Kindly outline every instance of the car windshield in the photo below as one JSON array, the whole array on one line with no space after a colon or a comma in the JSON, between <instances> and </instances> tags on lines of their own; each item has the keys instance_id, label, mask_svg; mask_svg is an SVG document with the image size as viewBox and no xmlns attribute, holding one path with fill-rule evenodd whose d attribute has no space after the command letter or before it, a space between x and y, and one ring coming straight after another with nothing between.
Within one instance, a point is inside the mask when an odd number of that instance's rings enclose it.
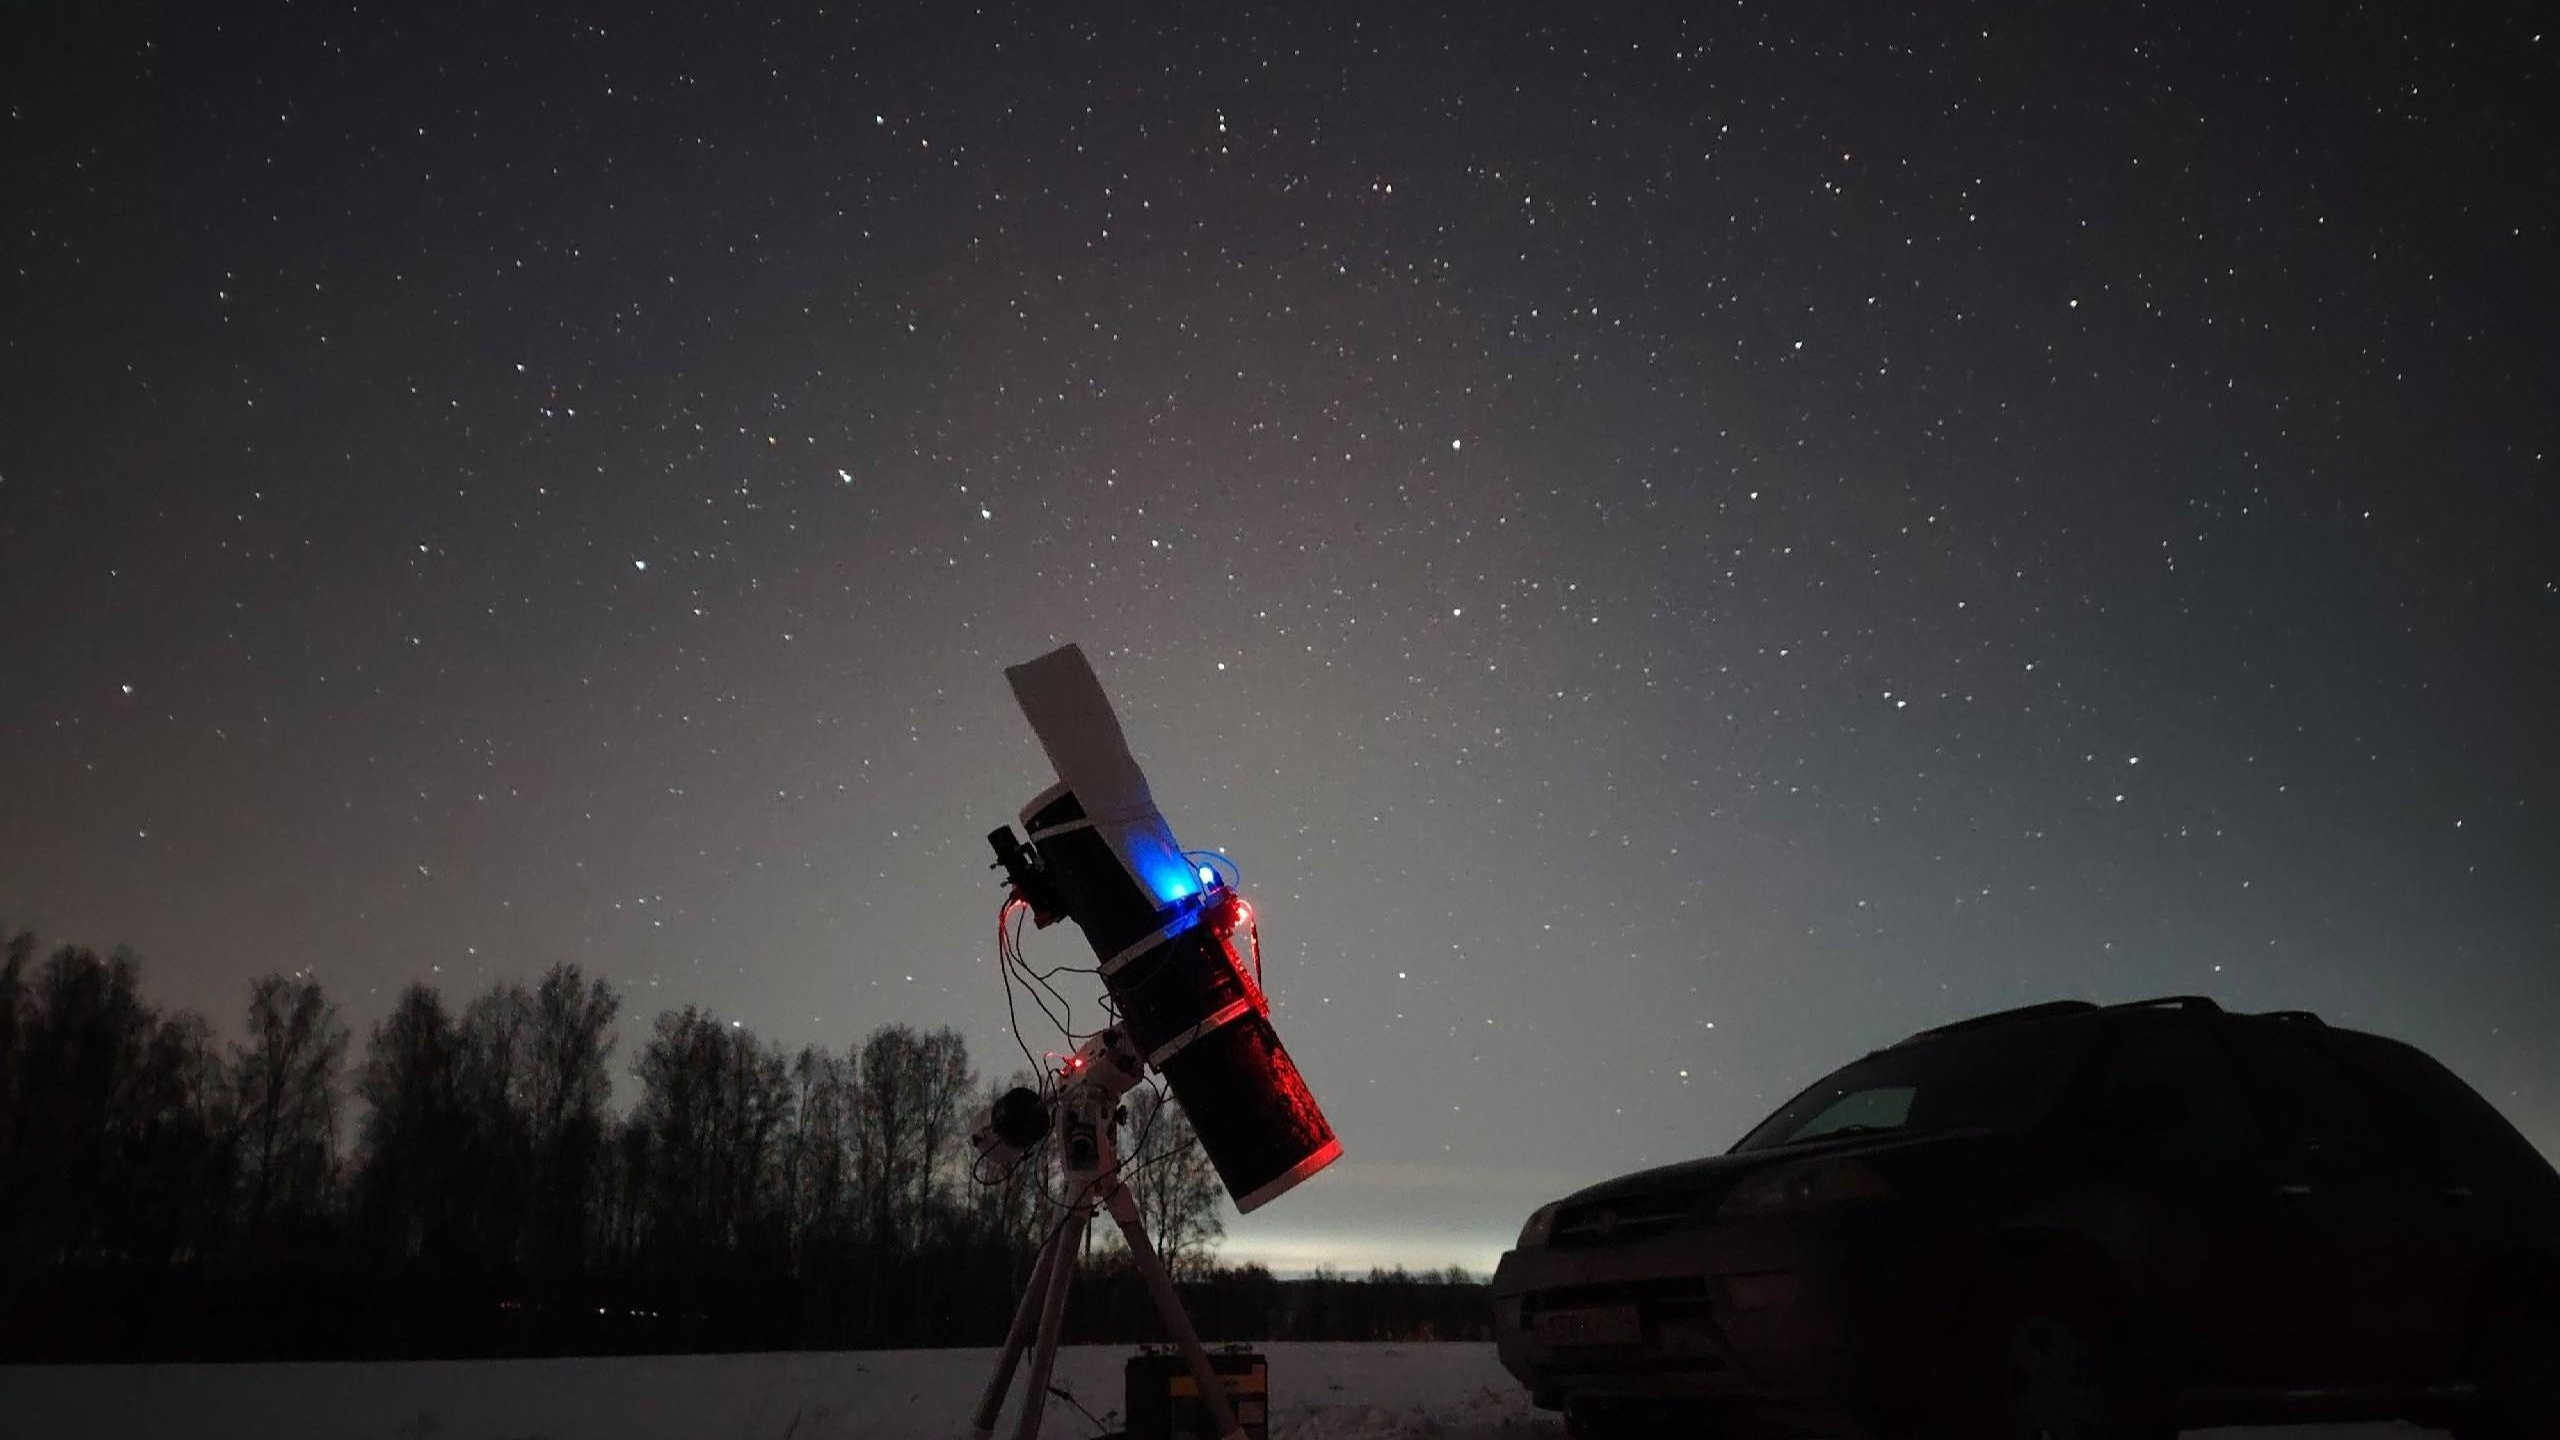
<instances>
[{"instance_id":1,"label":"car windshield","mask_svg":"<svg viewBox=\"0 0 2560 1440\"><path fill-rule=\"evenodd\" d=\"M1933 1133L1976 1128L2017 1128L2033 1120L2049 1106L2064 1077L2080 1028L2047 1022L2010 1025L1879 1052L1840 1069L1803 1091L1743 1137L1732 1149L1739 1152L1875 1133Z\"/></svg>"}]
</instances>

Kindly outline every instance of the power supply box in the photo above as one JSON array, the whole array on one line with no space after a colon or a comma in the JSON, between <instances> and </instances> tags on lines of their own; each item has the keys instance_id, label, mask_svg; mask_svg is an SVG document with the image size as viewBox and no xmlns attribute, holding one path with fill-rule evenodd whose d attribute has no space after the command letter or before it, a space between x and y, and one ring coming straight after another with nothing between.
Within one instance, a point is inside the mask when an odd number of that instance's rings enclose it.
<instances>
[{"instance_id":1,"label":"power supply box","mask_svg":"<svg viewBox=\"0 0 2560 1440\"><path fill-rule=\"evenodd\" d=\"M1125 1440L1221 1440L1189 1367L1179 1353L1150 1351L1133 1355L1126 1364L1124 1406ZM1211 1352L1208 1358L1243 1434L1250 1440L1268 1440L1268 1366L1263 1354L1239 1351Z\"/></svg>"}]
</instances>

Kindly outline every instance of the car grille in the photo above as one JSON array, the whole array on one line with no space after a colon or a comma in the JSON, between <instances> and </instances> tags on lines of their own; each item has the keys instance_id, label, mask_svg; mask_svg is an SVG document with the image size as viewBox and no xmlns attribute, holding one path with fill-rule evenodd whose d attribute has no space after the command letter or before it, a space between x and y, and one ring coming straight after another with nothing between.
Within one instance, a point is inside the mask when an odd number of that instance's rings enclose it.
<instances>
[{"instance_id":1,"label":"car grille","mask_svg":"<svg viewBox=\"0 0 2560 1440\"><path fill-rule=\"evenodd\" d=\"M1708 1282L1702 1277L1665 1277L1652 1279L1606 1282L1554 1288L1532 1292L1523 1297L1523 1309L1526 1313L1616 1304L1632 1304L1649 1309L1662 1306L1703 1306L1709 1298Z\"/></svg>"},{"instance_id":2,"label":"car grille","mask_svg":"<svg viewBox=\"0 0 2560 1440\"><path fill-rule=\"evenodd\" d=\"M1645 1196L1622 1197L1570 1206L1559 1212L1550 1233L1550 1247L1561 1250L1586 1249L1627 1243L1664 1233L1690 1219L1701 1210L1703 1196L1685 1192Z\"/></svg>"},{"instance_id":3,"label":"car grille","mask_svg":"<svg viewBox=\"0 0 2560 1440\"><path fill-rule=\"evenodd\" d=\"M1602 1373L1620 1376L1657 1373L1709 1378L1732 1369L1732 1358L1714 1317L1709 1285L1703 1277L1664 1277L1652 1279L1588 1284L1534 1292L1523 1297L1520 1319L1528 1346L1549 1357L1542 1365L1553 1374ZM1633 1307L1642 1338L1634 1344L1551 1345L1540 1339L1540 1317L1547 1312L1616 1306Z\"/></svg>"}]
</instances>

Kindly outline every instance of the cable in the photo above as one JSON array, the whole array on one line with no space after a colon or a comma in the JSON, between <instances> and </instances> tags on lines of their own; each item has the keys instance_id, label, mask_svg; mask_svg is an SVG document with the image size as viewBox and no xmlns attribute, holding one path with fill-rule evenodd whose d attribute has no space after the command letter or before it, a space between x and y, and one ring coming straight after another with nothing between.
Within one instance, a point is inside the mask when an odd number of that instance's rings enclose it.
<instances>
[{"instance_id":1,"label":"cable","mask_svg":"<svg viewBox=\"0 0 2560 1440\"><path fill-rule=\"evenodd\" d=\"M1183 858L1197 867L1205 860L1209 867L1218 872L1222 885L1229 890L1241 890L1243 875L1240 864L1222 852L1213 850L1183 851Z\"/></svg>"},{"instance_id":2,"label":"cable","mask_svg":"<svg viewBox=\"0 0 2560 1440\"><path fill-rule=\"evenodd\" d=\"M1102 1031L1083 1032L1075 1029L1072 1022L1072 1002L1050 981L1050 977L1063 970L1083 971L1083 967L1059 966L1043 971L1032 968L1021 948L1021 918L1015 918L1009 926L999 921L999 960L1006 968L1008 984L1018 974L1041 1011L1070 1043L1080 1045Z\"/></svg>"},{"instance_id":3,"label":"cable","mask_svg":"<svg viewBox=\"0 0 2560 1440\"><path fill-rule=\"evenodd\" d=\"M1017 1042L1032 1070L1043 1076L1044 1090L1050 1077L1047 1067L1031 1054L1019 1031L1018 1011L1014 1007L1012 987L1018 975L1036 1005L1053 1026L1072 1043L1079 1044L1089 1036L1076 1033L1071 1026L1072 1014L1071 1003L1052 986L1047 984L1021 959L1018 948L1000 946L999 959L1006 985L1009 1015ZM1050 1007L1053 1000L1061 1009Z\"/></svg>"},{"instance_id":4,"label":"cable","mask_svg":"<svg viewBox=\"0 0 2560 1440\"><path fill-rule=\"evenodd\" d=\"M972 1182L982 1187L990 1187L1008 1183L1024 1164L1041 1155L1046 1142L1045 1134L1042 1139L1020 1152L999 1172L991 1175L986 1172L987 1157L981 1156L972 1161L970 1176Z\"/></svg>"},{"instance_id":5,"label":"cable","mask_svg":"<svg viewBox=\"0 0 2560 1440\"><path fill-rule=\"evenodd\" d=\"M1010 1030L1026 1061L1027 1067L1033 1074L1043 1076L1045 1089L1045 1074L1042 1065L1032 1054L1022 1036L1013 994L1013 981L1010 956L1012 948L1008 941L1008 921L1017 907L1027 912L1030 906L1018 897L1009 897L1000 909L998 931L998 949L999 967L1003 977Z\"/></svg>"},{"instance_id":6,"label":"cable","mask_svg":"<svg viewBox=\"0 0 2560 1440\"><path fill-rule=\"evenodd\" d=\"M1112 1440L1120 1433L1108 1431L1102 1422L1067 1389L1060 1385L1052 1384L1049 1393L1065 1400L1079 1412L1097 1430L1095 1440Z\"/></svg>"}]
</instances>

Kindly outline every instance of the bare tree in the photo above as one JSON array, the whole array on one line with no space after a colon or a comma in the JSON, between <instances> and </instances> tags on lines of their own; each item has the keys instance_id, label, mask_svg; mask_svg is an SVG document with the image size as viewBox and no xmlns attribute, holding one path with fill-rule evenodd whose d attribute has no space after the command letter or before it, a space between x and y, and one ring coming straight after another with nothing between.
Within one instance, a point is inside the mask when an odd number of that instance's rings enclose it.
<instances>
[{"instance_id":1,"label":"bare tree","mask_svg":"<svg viewBox=\"0 0 2560 1440\"><path fill-rule=\"evenodd\" d=\"M805 1047L793 1061L794 1121L786 1149L784 1187L794 1265L803 1272L814 1257L839 1251L847 1237L852 1186L850 1130L851 1061L814 1045Z\"/></svg>"},{"instance_id":2,"label":"bare tree","mask_svg":"<svg viewBox=\"0 0 2560 1440\"><path fill-rule=\"evenodd\" d=\"M438 993L429 986L414 983L403 992L391 1013L371 1028L355 1088L367 1109L359 1130L355 1205L368 1230L397 1257L413 1258L451 1237L468 1204L459 1187L461 1153L469 1141L470 1118L461 1092L460 1036Z\"/></svg>"},{"instance_id":3,"label":"bare tree","mask_svg":"<svg viewBox=\"0 0 2560 1440\"><path fill-rule=\"evenodd\" d=\"M530 1155L528 1245L535 1264L552 1269L574 1269L583 1263L605 1134L605 1109L611 1091L607 1063L617 1038L612 1028L621 1002L604 980L586 982L575 964L562 964L549 970L531 995L523 1090Z\"/></svg>"},{"instance_id":4,"label":"bare tree","mask_svg":"<svg viewBox=\"0 0 2560 1440\"><path fill-rule=\"evenodd\" d=\"M665 1251L693 1251L713 1248L714 1210L712 1175L721 1114L722 1052L726 1044L715 1021L690 1006L680 1012L662 1012L635 1066L643 1087L640 1109L633 1126L647 1137L645 1220L650 1242Z\"/></svg>"},{"instance_id":5,"label":"bare tree","mask_svg":"<svg viewBox=\"0 0 2560 1440\"><path fill-rule=\"evenodd\" d=\"M64 946L45 960L30 991L11 1009L20 1016L16 1152L0 1175L0 1218L13 1251L39 1263L104 1258L115 1250L114 1207L127 1199L129 1148L124 1106L131 1101L154 1019L139 995L136 965L124 951L105 959L84 948Z\"/></svg>"},{"instance_id":6,"label":"bare tree","mask_svg":"<svg viewBox=\"0 0 2560 1440\"><path fill-rule=\"evenodd\" d=\"M472 999L462 1015L458 1080L471 1104L521 1116L527 1109L530 1038L533 1001L521 984L503 983Z\"/></svg>"},{"instance_id":7,"label":"bare tree","mask_svg":"<svg viewBox=\"0 0 2560 1440\"><path fill-rule=\"evenodd\" d=\"M724 1239L732 1249L744 1250L769 1239L779 1227L778 1187L781 1141L792 1115L792 1099L787 1062L778 1046L761 1044L751 1031L732 1025L723 1057L725 1075L719 1198Z\"/></svg>"},{"instance_id":8,"label":"bare tree","mask_svg":"<svg viewBox=\"0 0 2560 1440\"><path fill-rule=\"evenodd\" d=\"M308 1221L325 1214L335 1161L339 1096L338 1084L349 1036L316 978L270 974L253 983L245 1040L233 1047L230 1085L237 1104L245 1222L254 1235L283 1223Z\"/></svg>"},{"instance_id":9,"label":"bare tree","mask_svg":"<svg viewBox=\"0 0 2560 1440\"><path fill-rule=\"evenodd\" d=\"M755 1239L768 1215L780 1214L773 1200L780 1168L777 1142L791 1113L793 1099L787 1064L778 1049L760 1046L753 1033L690 1008L661 1014L636 1066L644 1091L637 1121L649 1135L647 1227L653 1240L688 1263L738 1251Z\"/></svg>"},{"instance_id":10,"label":"bare tree","mask_svg":"<svg viewBox=\"0 0 2560 1440\"><path fill-rule=\"evenodd\" d=\"M222 1060L204 1018L189 1011L154 1017L142 1063L120 1105L124 1138L130 1148L123 1254L155 1262L202 1257L216 1245L229 1218L226 1207L205 1205L204 1196L229 1193L233 1176L230 1094Z\"/></svg>"},{"instance_id":11,"label":"bare tree","mask_svg":"<svg viewBox=\"0 0 2560 1440\"><path fill-rule=\"evenodd\" d=\"M857 1073L855 1145L857 1182L867 1218L867 1240L876 1246L906 1249L912 1239L908 1201L919 1185L918 1136L923 1127L922 1103L924 1060L922 1042L910 1025L883 1025L864 1040L860 1053Z\"/></svg>"},{"instance_id":12,"label":"bare tree","mask_svg":"<svg viewBox=\"0 0 2560 1440\"><path fill-rule=\"evenodd\" d=\"M0 1173L6 1173L19 1091L18 1059L27 1024L25 1015L29 1000L26 974L38 941L31 931L18 931L0 943Z\"/></svg>"},{"instance_id":13,"label":"bare tree","mask_svg":"<svg viewBox=\"0 0 2560 1440\"><path fill-rule=\"evenodd\" d=\"M599 1192L601 1241L608 1266L629 1266L649 1233L650 1204L654 1191L654 1135L644 1112L635 1111L613 1125L610 1142L602 1154Z\"/></svg>"},{"instance_id":14,"label":"bare tree","mask_svg":"<svg viewBox=\"0 0 2560 1440\"><path fill-rule=\"evenodd\" d=\"M505 982L493 986L467 1004L458 1027L456 1085L467 1123L456 1161L469 1254L502 1270L512 1266L521 1253L532 1184L530 1109L533 1000L521 983Z\"/></svg>"},{"instance_id":15,"label":"bare tree","mask_svg":"<svg viewBox=\"0 0 2560 1440\"><path fill-rule=\"evenodd\" d=\"M6 1258L14 1232L15 1201L24 1184L11 1182L27 1173L17 1158L20 1128L21 1058L31 1026L27 971L38 940L32 931L0 932L9 936L0 947L0 1258Z\"/></svg>"},{"instance_id":16,"label":"bare tree","mask_svg":"<svg viewBox=\"0 0 2560 1440\"><path fill-rule=\"evenodd\" d=\"M919 1081L916 1171L918 1185L911 1205L913 1242L920 1246L932 1239L936 1217L955 1209L948 1200L966 1174L966 1150L962 1134L963 1110L977 1081L969 1065L965 1038L946 1025L922 1037L916 1075Z\"/></svg>"},{"instance_id":17,"label":"bare tree","mask_svg":"<svg viewBox=\"0 0 2560 1440\"><path fill-rule=\"evenodd\" d=\"M1218 1178L1181 1106L1165 1092L1148 1086L1131 1094L1130 1131L1124 1153L1123 1174L1151 1237L1169 1269L1178 1274L1205 1271L1213 1258L1213 1246L1224 1234L1220 1208L1222 1192Z\"/></svg>"}]
</instances>

